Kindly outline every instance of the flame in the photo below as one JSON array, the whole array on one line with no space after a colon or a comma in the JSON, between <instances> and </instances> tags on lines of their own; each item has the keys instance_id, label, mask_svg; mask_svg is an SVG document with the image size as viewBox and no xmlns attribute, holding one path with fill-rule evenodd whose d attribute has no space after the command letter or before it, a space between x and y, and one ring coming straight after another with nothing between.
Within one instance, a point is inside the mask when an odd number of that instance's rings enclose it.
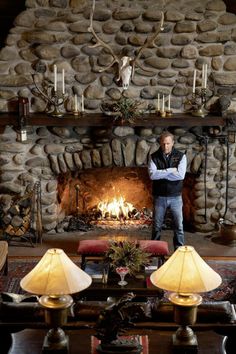
<instances>
[{"instance_id":1,"label":"flame","mask_svg":"<svg viewBox=\"0 0 236 354\"><path fill-rule=\"evenodd\" d=\"M120 198L115 198L111 201L110 202L106 201L102 201L98 203L98 208L102 214L103 219L104 218L108 216L107 215L110 217L114 217L118 219L124 218L128 218L129 217L128 213L132 211L134 207L131 203L124 201L126 200L122 197L118 197Z\"/></svg>"}]
</instances>

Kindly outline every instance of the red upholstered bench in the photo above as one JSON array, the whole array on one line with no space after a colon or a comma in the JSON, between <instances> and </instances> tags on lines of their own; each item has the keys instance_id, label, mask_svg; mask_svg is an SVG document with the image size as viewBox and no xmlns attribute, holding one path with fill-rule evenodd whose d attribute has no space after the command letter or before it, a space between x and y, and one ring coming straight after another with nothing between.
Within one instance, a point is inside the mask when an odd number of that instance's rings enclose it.
<instances>
[{"instance_id":1,"label":"red upholstered bench","mask_svg":"<svg viewBox=\"0 0 236 354\"><path fill-rule=\"evenodd\" d=\"M140 248L144 249L146 252L151 254L151 257L158 257L158 265L161 266L165 261L165 257L169 255L169 251L168 244L166 241L154 240L139 240L138 242L140 246Z\"/></svg>"},{"instance_id":2,"label":"red upholstered bench","mask_svg":"<svg viewBox=\"0 0 236 354\"><path fill-rule=\"evenodd\" d=\"M77 251L77 252L81 257L81 268L85 270L86 260L89 259L99 259L104 257L105 253L108 249L109 245L109 241L107 240L102 240L96 239L98 240L83 240L79 241L79 245Z\"/></svg>"},{"instance_id":3,"label":"red upholstered bench","mask_svg":"<svg viewBox=\"0 0 236 354\"><path fill-rule=\"evenodd\" d=\"M98 240L100 239L93 240L81 240L78 247L77 252L81 257L81 268L85 270L86 260L89 259L100 259L104 257L105 253L108 249L109 245L109 240ZM159 266L164 263L165 257L169 255L168 243L166 241L148 240L140 240L136 242L138 242L141 248L146 250L147 252L151 254L151 257L158 257L158 262Z\"/></svg>"}]
</instances>

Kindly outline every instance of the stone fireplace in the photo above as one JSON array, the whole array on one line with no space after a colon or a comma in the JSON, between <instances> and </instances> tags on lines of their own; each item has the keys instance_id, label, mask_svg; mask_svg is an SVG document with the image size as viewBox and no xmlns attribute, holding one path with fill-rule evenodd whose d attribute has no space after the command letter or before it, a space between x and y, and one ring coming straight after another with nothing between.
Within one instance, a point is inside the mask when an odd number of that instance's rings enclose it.
<instances>
[{"instance_id":1,"label":"stone fireplace","mask_svg":"<svg viewBox=\"0 0 236 354\"><path fill-rule=\"evenodd\" d=\"M125 199L139 209L144 207L151 208L151 184L147 175L147 162L151 153L158 148L158 136L164 128L156 127L142 127L138 129L130 126L99 127L55 127L49 128L36 126L28 128L28 141L24 143L16 142L16 131L11 127L6 127L1 137L0 147L1 167L0 200L5 209L9 207L13 195L23 195L30 190L36 181L41 181L41 195L43 226L45 232L63 232L64 221L67 216L90 209L109 194L109 196L119 196L121 191ZM224 215L226 206L226 175L227 145L220 139L221 135L213 137L205 134L201 127L190 128L178 127L168 127L175 135L177 148L187 153L188 171L186 178L184 200L186 221L192 225L195 230L202 231L210 231L214 229L218 219ZM234 169L235 144L229 144L228 196L227 213L229 219L235 222L235 193L236 183ZM203 141L207 136L207 146ZM203 168L207 162L207 169Z\"/></svg>"},{"instance_id":2,"label":"stone fireplace","mask_svg":"<svg viewBox=\"0 0 236 354\"><path fill-rule=\"evenodd\" d=\"M101 47L91 47L94 42L93 35L88 30L92 2L80 0L58 0L52 1L32 0L26 2L26 10L18 15L6 40L6 45L0 52L0 203L6 215L15 195L23 196L40 180L43 229L47 233L64 232L65 218L93 207L100 199L108 197L101 191L122 190L123 197L138 209L151 208L151 184L147 175L147 164L150 154L159 147L158 138L163 129L168 129L175 135L177 148L187 153L188 167L184 191L185 221L198 231L213 231L220 217L226 217L236 223L235 164L236 146L233 138L228 145L229 130L235 130L236 42L236 15L227 12L222 0L178 1L167 2L154 0L142 1L97 1L93 27L102 39L113 47L117 55L126 54L132 58L155 31L161 19L161 11L165 13L164 30L156 38L155 45L145 49L140 57L141 67L137 67L128 89L123 91L116 79L116 66L101 72L111 61L111 56ZM97 125L97 115L101 110L101 105L104 100L118 101L123 94L127 98L141 101L144 119L137 124L115 125L109 116ZM53 65L58 67L58 89L61 90L61 74L63 69L65 73L65 99L60 109L64 115L59 120L45 113L48 101L36 88L32 75L33 73L41 90L46 85L50 90L53 86ZM207 64L208 70L205 108L209 114L202 118L182 114L188 109L192 94L194 68L197 72L196 88L201 89L203 64ZM155 116L158 96L170 97L173 116L170 120L150 119L149 112ZM18 102L28 98L30 111L23 111L26 121L27 141L17 142L18 118ZM73 116L75 93L80 103L83 94L85 114L77 119ZM217 117L227 117L218 125L210 118L211 114ZM230 128L226 125L228 115L234 118ZM182 122L178 119L173 123L176 114L183 115ZM119 178L119 184L114 186L117 174Z\"/></svg>"}]
</instances>

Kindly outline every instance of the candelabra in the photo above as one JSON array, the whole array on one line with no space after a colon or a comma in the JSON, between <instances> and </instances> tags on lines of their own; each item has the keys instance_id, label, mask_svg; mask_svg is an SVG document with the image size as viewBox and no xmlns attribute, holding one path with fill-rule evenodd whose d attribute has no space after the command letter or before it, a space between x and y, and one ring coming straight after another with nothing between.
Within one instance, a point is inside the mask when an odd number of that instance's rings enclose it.
<instances>
[{"instance_id":1,"label":"candelabra","mask_svg":"<svg viewBox=\"0 0 236 354\"><path fill-rule=\"evenodd\" d=\"M166 105L164 93L162 96L162 103L160 108L160 96L158 93L157 107L156 111L157 115L163 117L161 118L170 117L172 116L172 111L170 107L170 93L168 96L168 107L166 110Z\"/></svg>"},{"instance_id":2,"label":"candelabra","mask_svg":"<svg viewBox=\"0 0 236 354\"><path fill-rule=\"evenodd\" d=\"M207 114L207 112L205 108L204 108L206 101L206 95L207 91L206 88L201 88L200 90L196 90L196 91L192 93L192 97L190 100L191 108L191 112L193 116L201 117L205 117Z\"/></svg>"},{"instance_id":3,"label":"candelabra","mask_svg":"<svg viewBox=\"0 0 236 354\"><path fill-rule=\"evenodd\" d=\"M32 75L34 84L38 92L40 97L44 99L43 100L47 102L47 105L45 111L48 114L54 117L61 117L65 114L60 110L60 107L64 104L66 97L67 97L63 91L56 91L54 87L51 85L46 86L48 85L43 84L42 89L37 84L35 79L35 75Z\"/></svg>"}]
</instances>

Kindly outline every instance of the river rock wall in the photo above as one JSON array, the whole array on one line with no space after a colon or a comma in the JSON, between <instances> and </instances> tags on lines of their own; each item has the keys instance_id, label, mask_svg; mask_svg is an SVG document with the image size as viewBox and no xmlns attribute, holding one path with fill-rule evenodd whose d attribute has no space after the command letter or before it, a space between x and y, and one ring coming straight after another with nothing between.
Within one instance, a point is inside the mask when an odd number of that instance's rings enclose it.
<instances>
[{"instance_id":1,"label":"river rock wall","mask_svg":"<svg viewBox=\"0 0 236 354\"><path fill-rule=\"evenodd\" d=\"M207 98L225 95L235 98L236 72L236 14L226 13L226 6L222 0L201 0L197 1L177 0L166 2L162 0L149 0L143 1L119 0L115 1L97 0L94 15L94 28L97 34L106 44L110 46L118 57L126 55L133 59L145 41L154 34L160 23L162 10L164 14L164 30L159 34L154 42L155 46L149 45L143 52L135 68L135 73L128 89L123 93L127 97L140 100L143 104L143 109L152 109L156 107L158 95L171 95L171 108L176 112L182 112L185 108L185 104L191 96L193 81L193 69L197 70L196 87L201 88L201 75L203 64L208 64ZM47 104L35 87L32 76L33 74L40 89L51 87L53 83L53 67L55 63L58 68L58 80L61 80L62 69L65 69L65 85L66 97L63 110L73 111L73 98L76 93L80 99L84 95L86 112L99 112L103 100L118 100L122 94L122 89L117 81L117 64L113 65L109 70L100 71L108 66L112 60L110 52L101 47L91 47L95 42L92 34L88 31L92 0L26 0L26 10L18 15L6 40L6 45L0 52L0 111L15 110L14 101L18 96L29 98L31 112L43 112ZM62 86L59 81L58 90Z\"/></svg>"}]
</instances>

